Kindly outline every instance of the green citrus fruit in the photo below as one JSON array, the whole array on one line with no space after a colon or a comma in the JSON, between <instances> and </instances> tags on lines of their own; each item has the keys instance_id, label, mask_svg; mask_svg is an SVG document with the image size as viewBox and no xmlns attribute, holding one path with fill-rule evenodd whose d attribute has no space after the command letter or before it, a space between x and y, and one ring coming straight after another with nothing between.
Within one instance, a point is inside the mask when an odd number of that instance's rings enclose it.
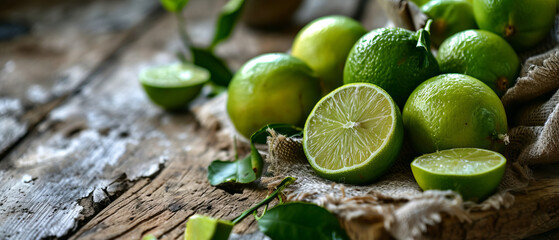
<instances>
[{"instance_id":1,"label":"green citrus fruit","mask_svg":"<svg viewBox=\"0 0 559 240\"><path fill-rule=\"evenodd\" d=\"M456 34L447 39L441 45L437 57L441 71L445 73L462 73L473 77L483 82L493 89L498 96L502 96L506 91L510 87L514 84L518 75L520 64L519 58L511 46L504 40L496 34L482 30L468 30Z\"/></svg>"},{"instance_id":2,"label":"green citrus fruit","mask_svg":"<svg viewBox=\"0 0 559 240\"><path fill-rule=\"evenodd\" d=\"M506 160L504 156L498 153L493 151L475 148L456 148L423 155L415 159L411 164L413 174L419 186L424 190L436 189L439 190L453 190L461 194L463 199L477 202L486 198L494 192L500 183L505 171Z\"/></svg>"},{"instance_id":3,"label":"green citrus fruit","mask_svg":"<svg viewBox=\"0 0 559 240\"><path fill-rule=\"evenodd\" d=\"M228 221L195 214L189 218L186 224L185 235L184 240L227 240L234 225L232 222Z\"/></svg>"},{"instance_id":4,"label":"green citrus fruit","mask_svg":"<svg viewBox=\"0 0 559 240\"><path fill-rule=\"evenodd\" d=\"M366 82L375 84L386 90L399 106L403 106L407 98L416 86L425 80L439 73L439 68L436 60L428 49L429 45L428 33L423 35L426 41L425 48L418 46L421 30L416 33L400 28L381 28L372 31L363 36L353 47L347 59L344 71L344 83Z\"/></svg>"},{"instance_id":5,"label":"green citrus fruit","mask_svg":"<svg viewBox=\"0 0 559 240\"><path fill-rule=\"evenodd\" d=\"M348 17L342 16L327 16L315 20L307 25L299 32L294 41L291 54L307 63L315 72L321 81L322 89L324 95L335 89L343 84L343 73L344 65L350 50L356 41L367 32L360 23Z\"/></svg>"},{"instance_id":6,"label":"green citrus fruit","mask_svg":"<svg viewBox=\"0 0 559 240\"><path fill-rule=\"evenodd\" d=\"M419 153L429 153L446 149L471 147L502 151L504 144L502 140L507 132L507 121L504 108L498 96L486 85L477 79L461 74L443 74L425 81L411 94L403 110L403 123L414 147Z\"/></svg>"},{"instance_id":7,"label":"green citrus fruit","mask_svg":"<svg viewBox=\"0 0 559 240\"><path fill-rule=\"evenodd\" d=\"M345 85L333 91L320 100L309 116L305 125L303 143L304 151L309 162L318 175L334 181L358 184L368 183L380 177L394 162L401 148L403 139L403 129L400 112L397 106L386 92L376 85L365 83Z\"/></svg>"},{"instance_id":8,"label":"green citrus fruit","mask_svg":"<svg viewBox=\"0 0 559 240\"><path fill-rule=\"evenodd\" d=\"M473 13L471 1L463 0L432 0L421 7L421 11L433 20L433 22L430 33L432 42L435 46L439 46L445 39L454 34L469 29L476 29L477 27Z\"/></svg>"},{"instance_id":9,"label":"green citrus fruit","mask_svg":"<svg viewBox=\"0 0 559 240\"><path fill-rule=\"evenodd\" d=\"M228 92L227 109L230 119L239 133L248 139L255 132L267 124L274 123L282 123L303 126L308 115L321 96L319 81L314 75L313 71L301 60L286 54L276 53L274 54L267 54L256 57L244 64L234 76L229 86Z\"/></svg>"},{"instance_id":10,"label":"green citrus fruit","mask_svg":"<svg viewBox=\"0 0 559 240\"><path fill-rule=\"evenodd\" d=\"M188 103L194 99L200 92L205 83L209 81L210 75L206 69L187 63L177 63L174 64L150 68L141 72L140 75L140 82L148 96L154 103L168 110L175 110L187 107Z\"/></svg>"},{"instance_id":11,"label":"green citrus fruit","mask_svg":"<svg viewBox=\"0 0 559 240\"><path fill-rule=\"evenodd\" d=\"M473 5L475 18L478 25L481 29L493 32L504 38L517 50L524 50L534 47L548 35L554 23L557 0L517 0L513 1L509 0L474 0Z\"/></svg>"}]
</instances>

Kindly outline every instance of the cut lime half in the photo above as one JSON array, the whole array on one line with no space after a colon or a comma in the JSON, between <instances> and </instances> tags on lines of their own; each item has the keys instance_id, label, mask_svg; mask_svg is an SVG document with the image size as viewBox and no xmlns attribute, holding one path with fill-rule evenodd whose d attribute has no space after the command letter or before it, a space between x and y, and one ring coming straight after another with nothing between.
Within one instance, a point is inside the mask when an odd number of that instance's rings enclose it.
<instances>
[{"instance_id":1,"label":"cut lime half","mask_svg":"<svg viewBox=\"0 0 559 240\"><path fill-rule=\"evenodd\" d=\"M464 199L477 202L486 198L494 192L500 183L505 171L506 158L498 152L483 149L473 148L456 148L423 155L415 159L411 164L412 171L415 178L420 187L424 190L434 189L443 190L453 190L461 194Z\"/></svg>"},{"instance_id":2,"label":"cut lime half","mask_svg":"<svg viewBox=\"0 0 559 240\"><path fill-rule=\"evenodd\" d=\"M308 160L318 175L330 180L355 184L362 184L369 183L380 177L394 162L401 148L403 139L403 128L400 111L390 96L378 86L367 83L358 83L354 84L348 84L336 89L319 101L307 119L304 130L303 147Z\"/></svg>"},{"instance_id":3,"label":"cut lime half","mask_svg":"<svg viewBox=\"0 0 559 240\"><path fill-rule=\"evenodd\" d=\"M184 240L226 240L228 239L234 225L232 222L224 220L218 219L213 218L201 215L195 214L189 218L186 224L185 235Z\"/></svg>"},{"instance_id":4,"label":"cut lime half","mask_svg":"<svg viewBox=\"0 0 559 240\"><path fill-rule=\"evenodd\" d=\"M205 69L188 63L176 63L173 64L150 68L145 70L140 73L140 82L150 99L156 104L168 110L174 110L184 108L199 94L204 84L209 80L210 76L209 72Z\"/></svg>"}]
</instances>

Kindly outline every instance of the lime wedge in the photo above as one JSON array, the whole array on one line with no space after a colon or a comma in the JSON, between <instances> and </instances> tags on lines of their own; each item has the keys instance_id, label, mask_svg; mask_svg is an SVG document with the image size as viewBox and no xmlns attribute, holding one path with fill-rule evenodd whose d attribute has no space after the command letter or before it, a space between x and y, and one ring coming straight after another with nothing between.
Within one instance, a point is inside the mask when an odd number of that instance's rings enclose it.
<instances>
[{"instance_id":1,"label":"lime wedge","mask_svg":"<svg viewBox=\"0 0 559 240\"><path fill-rule=\"evenodd\" d=\"M304 130L303 147L308 160L318 175L330 180L355 184L362 184L369 183L380 177L394 162L401 148L403 139L403 126L399 109L390 96L378 86L366 83L344 85L322 98L313 109L306 122Z\"/></svg>"},{"instance_id":2,"label":"lime wedge","mask_svg":"<svg viewBox=\"0 0 559 240\"><path fill-rule=\"evenodd\" d=\"M227 240L229 236L234 225L232 222L224 220L218 219L213 218L201 215L195 214L189 218L186 224L185 236L184 240Z\"/></svg>"},{"instance_id":3,"label":"lime wedge","mask_svg":"<svg viewBox=\"0 0 559 240\"><path fill-rule=\"evenodd\" d=\"M412 171L415 178L420 187L424 190L434 189L443 190L453 190L461 194L465 200L476 201L483 200L494 192L500 183L505 170L506 158L497 152L483 149L473 148L456 148L423 155L415 159L411 164Z\"/></svg>"},{"instance_id":4,"label":"lime wedge","mask_svg":"<svg viewBox=\"0 0 559 240\"><path fill-rule=\"evenodd\" d=\"M150 99L156 104L168 110L174 110L184 108L199 94L204 84L209 80L210 76L209 72L205 69L192 64L182 63L176 63L174 64L150 68L140 73L140 82Z\"/></svg>"}]
</instances>

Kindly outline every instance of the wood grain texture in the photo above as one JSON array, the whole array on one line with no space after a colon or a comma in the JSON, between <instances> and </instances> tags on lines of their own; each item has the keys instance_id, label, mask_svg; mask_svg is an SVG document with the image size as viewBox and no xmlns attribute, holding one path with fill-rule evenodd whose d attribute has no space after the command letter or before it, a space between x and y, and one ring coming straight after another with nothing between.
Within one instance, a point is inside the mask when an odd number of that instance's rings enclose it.
<instances>
[{"instance_id":1,"label":"wood grain texture","mask_svg":"<svg viewBox=\"0 0 559 240\"><path fill-rule=\"evenodd\" d=\"M126 44L135 29L141 28L142 22L150 16L158 7L157 2L124 0L116 1L103 0L99 1L49 1L25 0L4 4L0 11L0 18L5 26L14 26L26 30L7 41L0 41L0 156L23 136L65 97L72 93L88 79L116 49Z\"/></svg>"}]
</instances>

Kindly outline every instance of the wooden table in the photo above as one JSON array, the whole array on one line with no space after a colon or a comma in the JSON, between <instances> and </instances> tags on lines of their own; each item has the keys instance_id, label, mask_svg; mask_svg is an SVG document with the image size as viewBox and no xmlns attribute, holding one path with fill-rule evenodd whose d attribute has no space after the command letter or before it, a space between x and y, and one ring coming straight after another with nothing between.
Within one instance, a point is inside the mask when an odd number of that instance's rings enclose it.
<instances>
[{"instance_id":1,"label":"wooden table","mask_svg":"<svg viewBox=\"0 0 559 240\"><path fill-rule=\"evenodd\" d=\"M259 185L243 190L242 194L232 194L210 186L206 179L206 168L215 158L230 159L233 152L231 141L225 139L216 122L201 122L192 112L168 113L150 103L138 83L138 72L150 66L176 61L174 52L181 49L174 18L161 9L156 1L121 0L53 1L26 0L15 3L2 3L0 21L5 38L0 41L0 183L0 239L40 239L44 238L97 239L138 239L148 232L162 239L179 239L183 237L184 225L189 216L195 213L230 219L267 195L267 190ZM305 3L291 26L274 31L257 31L240 24L232 38L217 49L217 54L225 58L231 68L237 69L247 60L262 53L287 51L300 26L317 16L331 14L354 15L358 1L329 1L313 0ZM190 34L198 46L209 42L216 17L225 0L191 0L185 13ZM559 225L559 206L553 203L559 200L559 172L546 175L543 187L549 194L543 197L550 205L534 206L542 212L533 216L548 216L548 219L537 219L537 226L518 234L519 238L545 231ZM366 28L371 29L385 25L387 20L376 2L370 0L360 18ZM486 216L479 216L480 222L461 228L471 231L482 225L506 227L506 222L491 224ZM234 229L239 234L253 232L256 228L253 220L248 218ZM193 112L212 100L202 97L192 104ZM440 227L456 227L456 220L450 219ZM540 191L530 188L524 198L530 198L530 191ZM553 232L544 236L559 236Z\"/></svg>"}]
</instances>

